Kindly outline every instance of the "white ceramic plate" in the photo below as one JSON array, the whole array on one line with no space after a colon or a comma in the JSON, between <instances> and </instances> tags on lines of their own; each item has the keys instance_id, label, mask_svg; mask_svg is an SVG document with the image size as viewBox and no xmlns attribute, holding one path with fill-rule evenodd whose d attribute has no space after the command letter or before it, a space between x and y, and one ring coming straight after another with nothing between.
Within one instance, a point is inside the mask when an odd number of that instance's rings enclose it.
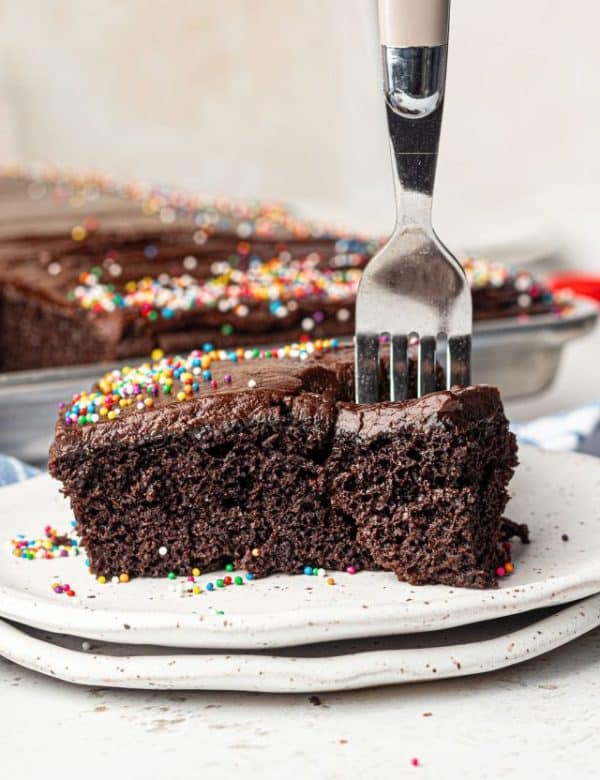
<instances>
[{"instance_id":1,"label":"white ceramic plate","mask_svg":"<svg viewBox=\"0 0 600 780\"><path fill-rule=\"evenodd\" d=\"M139 579L125 585L100 585L86 571L82 557L49 561L23 561L0 551L0 616L46 630L116 642L202 648L256 648L288 646L335 640L438 630L573 601L600 591L600 460L571 453L550 453L522 446L508 515L516 521L529 523L533 542L529 546L513 545L516 574L502 581L500 588L481 591L440 586L411 587L388 573L363 572L355 576L336 572L334 587L319 577L276 576L196 596L177 598L166 580ZM38 537L47 522L65 529L72 516L55 483L46 476L0 490L0 534L8 539L21 532ZM49 586L57 576L77 590L77 598L56 595ZM200 578L201 585L217 577L215 573ZM560 540L564 532L570 537L568 543Z\"/></svg>"},{"instance_id":2,"label":"white ceramic plate","mask_svg":"<svg viewBox=\"0 0 600 780\"><path fill-rule=\"evenodd\" d=\"M32 670L73 683L114 687L157 689L229 690L280 693L319 692L433 680L487 672L525 661L554 649L600 625L600 594L566 607L556 608L553 614L537 611L480 624L438 632L312 645L281 650L238 654L225 651L177 651L149 646L111 644L94 641L84 643L80 637L57 635L0 621L0 655Z\"/></svg>"}]
</instances>

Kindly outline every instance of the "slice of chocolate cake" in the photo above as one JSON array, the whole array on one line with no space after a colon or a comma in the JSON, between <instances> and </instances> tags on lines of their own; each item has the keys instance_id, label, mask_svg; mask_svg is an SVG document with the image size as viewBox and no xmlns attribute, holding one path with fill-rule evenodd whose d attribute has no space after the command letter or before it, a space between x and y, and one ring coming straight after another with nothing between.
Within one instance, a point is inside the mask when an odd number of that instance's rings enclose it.
<instances>
[{"instance_id":1,"label":"slice of chocolate cake","mask_svg":"<svg viewBox=\"0 0 600 780\"><path fill-rule=\"evenodd\" d=\"M207 571L231 562L260 576L275 572L299 573L306 567L387 569L412 583L444 583L457 586L484 587L493 585L501 554L502 515L508 498L507 486L516 464L516 448L496 388L483 386L437 392L420 399L366 406L352 404L353 351L326 340L273 350L196 351L183 358L159 358L140 366L107 373L92 392L78 394L61 411L48 467L71 502L92 571L99 575L164 576L169 572L188 574L194 566Z\"/></svg>"}]
</instances>

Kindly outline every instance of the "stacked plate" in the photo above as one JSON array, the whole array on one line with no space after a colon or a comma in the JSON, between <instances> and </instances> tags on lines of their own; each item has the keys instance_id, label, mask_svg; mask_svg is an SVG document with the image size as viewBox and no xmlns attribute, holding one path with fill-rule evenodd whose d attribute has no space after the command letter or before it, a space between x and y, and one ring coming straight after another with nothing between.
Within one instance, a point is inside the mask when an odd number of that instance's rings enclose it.
<instances>
[{"instance_id":1,"label":"stacked plate","mask_svg":"<svg viewBox=\"0 0 600 780\"><path fill-rule=\"evenodd\" d=\"M320 576L276 576L209 591L203 586L225 574L197 577L203 593L196 595L166 579L100 584L88 573L82 556L28 561L5 552L0 560L0 654L25 667L72 682L134 688L183 688L283 692L338 690L435 679L484 672L521 662L553 649L600 625L600 528L600 461L583 455L551 453L522 446L520 466L513 481L509 517L530 527L532 544L513 546L514 574L503 579L498 589L481 591L434 586L413 587L384 572L332 573L335 584ZM1 533L8 543L19 534L36 539L48 523L60 530L69 528L72 515L56 484L46 476L0 491ZM55 592L55 582L67 583L76 596Z\"/></svg>"}]
</instances>

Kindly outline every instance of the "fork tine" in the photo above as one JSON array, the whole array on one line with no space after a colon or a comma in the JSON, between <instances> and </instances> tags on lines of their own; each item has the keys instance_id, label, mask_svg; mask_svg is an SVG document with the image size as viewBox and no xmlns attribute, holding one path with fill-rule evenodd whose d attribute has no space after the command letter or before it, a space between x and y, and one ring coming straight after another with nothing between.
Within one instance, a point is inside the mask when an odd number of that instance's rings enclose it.
<instances>
[{"instance_id":1,"label":"fork tine","mask_svg":"<svg viewBox=\"0 0 600 780\"><path fill-rule=\"evenodd\" d=\"M355 392L356 402L360 404L376 403L379 399L380 373L380 362L379 357L380 343L378 334L357 333L355 339Z\"/></svg>"},{"instance_id":2,"label":"fork tine","mask_svg":"<svg viewBox=\"0 0 600 780\"><path fill-rule=\"evenodd\" d=\"M447 386L449 390L453 385L468 386L471 381L471 336L468 335L450 337L448 344L448 351L449 365L446 373L447 379Z\"/></svg>"},{"instance_id":3,"label":"fork tine","mask_svg":"<svg viewBox=\"0 0 600 780\"><path fill-rule=\"evenodd\" d=\"M390 401L396 401L405 400L408 395L408 361L407 357L408 339L406 336L392 336L390 350Z\"/></svg>"},{"instance_id":4,"label":"fork tine","mask_svg":"<svg viewBox=\"0 0 600 780\"><path fill-rule=\"evenodd\" d=\"M435 365L435 382L436 390L447 389L449 379L450 359L447 334L442 331L438 334L436 342Z\"/></svg>"},{"instance_id":5,"label":"fork tine","mask_svg":"<svg viewBox=\"0 0 600 780\"><path fill-rule=\"evenodd\" d=\"M435 359L436 341L435 337L429 336L425 336L420 338L418 350L418 356L417 393L418 397L435 391Z\"/></svg>"}]
</instances>

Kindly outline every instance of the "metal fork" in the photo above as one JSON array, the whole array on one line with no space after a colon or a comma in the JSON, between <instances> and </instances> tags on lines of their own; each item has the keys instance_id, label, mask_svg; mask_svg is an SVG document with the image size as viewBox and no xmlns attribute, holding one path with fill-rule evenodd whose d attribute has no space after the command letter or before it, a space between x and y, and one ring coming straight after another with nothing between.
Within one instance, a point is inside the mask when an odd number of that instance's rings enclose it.
<instances>
[{"instance_id":1,"label":"metal fork","mask_svg":"<svg viewBox=\"0 0 600 780\"><path fill-rule=\"evenodd\" d=\"M388 337L390 346L390 401L404 400L409 392L408 371L412 345L416 347L418 397L440 387L439 372L443 372L442 386L468 385L470 381L472 314L470 287L460 264L434 233L431 220L432 200L443 107L448 35L449 0L378 0L384 75L384 89L394 174L397 215L395 228L388 242L369 262L362 276L356 302L355 361L355 394L357 403L373 403L380 400L381 380L380 345L383 337Z\"/></svg>"}]
</instances>

